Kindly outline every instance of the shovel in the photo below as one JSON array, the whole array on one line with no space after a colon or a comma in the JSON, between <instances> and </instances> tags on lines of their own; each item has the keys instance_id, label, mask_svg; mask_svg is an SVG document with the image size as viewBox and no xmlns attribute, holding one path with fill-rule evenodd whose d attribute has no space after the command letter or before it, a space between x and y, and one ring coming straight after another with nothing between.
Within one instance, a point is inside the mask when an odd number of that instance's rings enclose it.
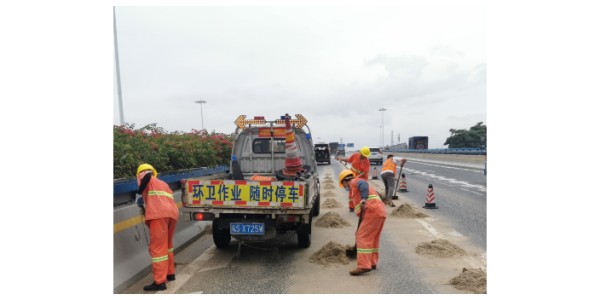
<instances>
[{"instance_id":1,"label":"shovel","mask_svg":"<svg viewBox=\"0 0 600 300\"><path fill-rule=\"evenodd\" d=\"M399 185L399 181L401 177L402 173L403 166L401 166L396 183L394 187L394 195L392 197L393 200L397 200L398 198L397 194L396 196L398 185Z\"/></svg>"},{"instance_id":2,"label":"shovel","mask_svg":"<svg viewBox=\"0 0 600 300\"><path fill-rule=\"evenodd\" d=\"M357 254L357 250L356 241L354 247L350 249L346 249L346 256L349 258L356 258ZM361 223L363 219L363 215L365 210L366 210L366 206L363 206L361 210L356 232L358 232L358 230L360 227Z\"/></svg>"}]
</instances>

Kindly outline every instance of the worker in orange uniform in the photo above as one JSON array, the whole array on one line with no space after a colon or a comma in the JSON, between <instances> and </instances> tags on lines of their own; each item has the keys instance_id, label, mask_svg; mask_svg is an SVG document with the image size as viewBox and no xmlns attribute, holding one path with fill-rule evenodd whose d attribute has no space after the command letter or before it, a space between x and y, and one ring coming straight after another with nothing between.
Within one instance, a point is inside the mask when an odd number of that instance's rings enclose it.
<instances>
[{"instance_id":1,"label":"worker in orange uniform","mask_svg":"<svg viewBox=\"0 0 600 300\"><path fill-rule=\"evenodd\" d=\"M370 186L367 181L361 178L356 178L351 170L342 170L339 175L339 186L343 187L353 195L352 199L355 205L355 213L363 219L356 233L357 263L357 268L349 272L352 275L358 275L375 270L379 259L379 241L386 217L385 205L374 188Z\"/></svg>"},{"instance_id":2,"label":"worker in orange uniform","mask_svg":"<svg viewBox=\"0 0 600 300\"><path fill-rule=\"evenodd\" d=\"M403 167L407 160L408 159L401 157L396 157L395 158L393 154L389 154L386 160L383 164L381 175L381 178L384 183L385 189L385 196L387 200L391 200L394 194L396 170L398 166L398 164Z\"/></svg>"},{"instance_id":3,"label":"worker in orange uniform","mask_svg":"<svg viewBox=\"0 0 600 300\"><path fill-rule=\"evenodd\" d=\"M360 151L353 154L348 158L342 157L336 157L336 160L343 162L349 162L352 166L350 170L353 172L355 177L361 178L365 180L369 179L370 162L368 158L370 155L370 151L369 147L365 147L361 148ZM349 211L352 212L354 211L355 207L351 199L353 195L350 195L349 200Z\"/></svg>"},{"instance_id":4,"label":"worker in orange uniform","mask_svg":"<svg viewBox=\"0 0 600 300\"><path fill-rule=\"evenodd\" d=\"M173 246L173 238L179 215L179 211L173 197L173 192L170 188L167 183L157 178L157 172L150 164L142 164L138 167L136 175L139 188L137 193L142 195L143 203L145 211L145 224L150 228L150 240L149 251L152 261L153 283L144 287L144 291L151 291L166 290L166 282L175 280L175 272Z\"/></svg>"}]
</instances>

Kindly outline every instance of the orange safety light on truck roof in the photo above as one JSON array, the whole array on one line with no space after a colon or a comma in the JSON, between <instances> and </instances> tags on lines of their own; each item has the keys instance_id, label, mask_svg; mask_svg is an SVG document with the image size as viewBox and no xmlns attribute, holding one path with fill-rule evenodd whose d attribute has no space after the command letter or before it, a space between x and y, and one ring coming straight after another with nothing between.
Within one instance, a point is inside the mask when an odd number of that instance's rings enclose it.
<instances>
[{"instance_id":1,"label":"orange safety light on truck roof","mask_svg":"<svg viewBox=\"0 0 600 300\"><path fill-rule=\"evenodd\" d=\"M239 129L243 129L247 127L247 125L264 125L268 123L263 116L255 116L254 119L250 119L246 120L246 115L240 115L234 122ZM308 121L300 114L295 114L296 118L290 120L291 124L297 128L301 128L305 126ZM271 122L277 125L285 125L285 120L279 119Z\"/></svg>"}]
</instances>

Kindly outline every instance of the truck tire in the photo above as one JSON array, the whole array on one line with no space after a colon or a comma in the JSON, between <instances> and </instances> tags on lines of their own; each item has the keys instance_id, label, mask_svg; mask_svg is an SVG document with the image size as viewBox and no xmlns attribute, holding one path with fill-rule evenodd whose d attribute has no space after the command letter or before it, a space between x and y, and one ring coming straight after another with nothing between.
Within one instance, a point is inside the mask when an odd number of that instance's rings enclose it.
<instances>
[{"instance_id":1,"label":"truck tire","mask_svg":"<svg viewBox=\"0 0 600 300\"><path fill-rule=\"evenodd\" d=\"M315 216L319 216L320 212L320 194L318 194L316 199L312 208L312 216L317 217Z\"/></svg>"},{"instance_id":2,"label":"truck tire","mask_svg":"<svg viewBox=\"0 0 600 300\"><path fill-rule=\"evenodd\" d=\"M299 248L309 248L311 244L311 234L309 233L304 233L298 232L297 234L298 244Z\"/></svg>"},{"instance_id":3,"label":"truck tire","mask_svg":"<svg viewBox=\"0 0 600 300\"><path fill-rule=\"evenodd\" d=\"M312 215L309 215L309 224L303 225L300 228L297 232L298 247L301 248L306 248L310 247L311 243L311 233L312 219Z\"/></svg>"},{"instance_id":4,"label":"truck tire","mask_svg":"<svg viewBox=\"0 0 600 300\"><path fill-rule=\"evenodd\" d=\"M212 230L213 240L216 247L220 249L223 249L228 247L231 240L231 236L228 229L219 229L218 224L215 219L212 224Z\"/></svg>"}]
</instances>

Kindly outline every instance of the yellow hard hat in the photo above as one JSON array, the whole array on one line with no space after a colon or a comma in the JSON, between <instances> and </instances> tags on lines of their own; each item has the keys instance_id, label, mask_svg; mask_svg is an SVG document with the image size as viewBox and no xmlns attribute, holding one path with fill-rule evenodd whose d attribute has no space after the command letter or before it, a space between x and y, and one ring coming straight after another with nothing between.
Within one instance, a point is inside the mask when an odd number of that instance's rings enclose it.
<instances>
[{"instance_id":1,"label":"yellow hard hat","mask_svg":"<svg viewBox=\"0 0 600 300\"><path fill-rule=\"evenodd\" d=\"M339 173L339 186L342 187L343 187L342 180L351 175L354 176L354 174L351 170L347 169L343 170Z\"/></svg>"},{"instance_id":2,"label":"yellow hard hat","mask_svg":"<svg viewBox=\"0 0 600 300\"><path fill-rule=\"evenodd\" d=\"M136 173L136 177L143 171L147 170L151 170L152 171L154 176L156 177L157 176L157 172L154 168L154 167L149 164L145 163L139 166Z\"/></svg>"},{"instance_id":3,"label":"yellow hard hat","mask_svg":"<svg viewBox=\"0 0 600 300\"><path fill-rule=\"evenodd\" d=\"M365 147L367 146L363 147L360 150L361 155L365 157L369 157L370 155L370 151L369 147Z\"/></svg>"}]
</instances>

